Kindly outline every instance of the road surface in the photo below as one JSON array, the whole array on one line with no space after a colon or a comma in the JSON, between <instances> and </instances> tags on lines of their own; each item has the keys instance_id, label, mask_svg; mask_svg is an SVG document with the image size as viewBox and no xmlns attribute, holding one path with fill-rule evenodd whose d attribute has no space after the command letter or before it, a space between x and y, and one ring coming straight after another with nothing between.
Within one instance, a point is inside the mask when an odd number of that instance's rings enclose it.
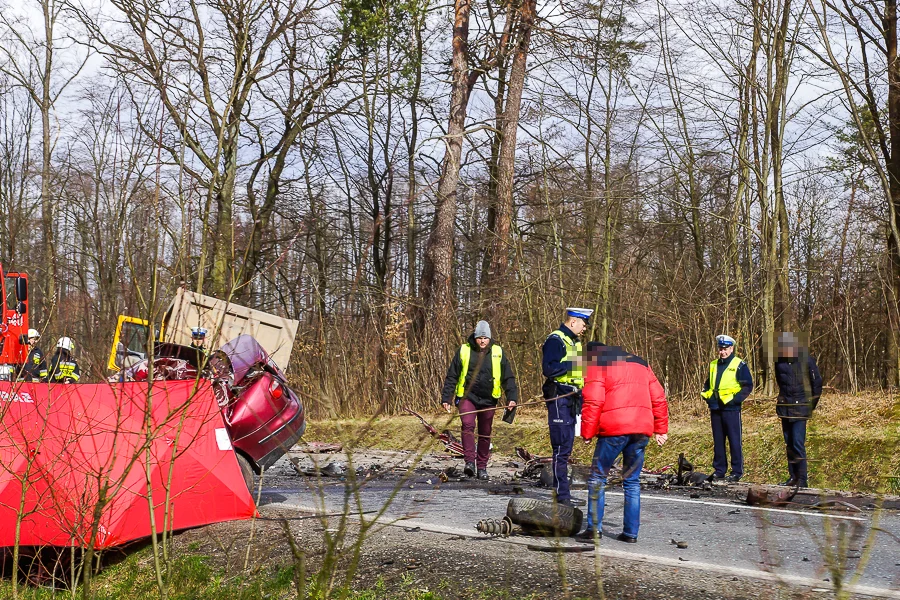
<instances>
[{"instance_id":1,"label":"road surface","mask_svg":"<svg viewBox=\"0 0 900 600\"><path fill-rule=\"evenodd\" d=\"M666 490L646 486L642 494L641 526L638 544L623 544L612 538L622 530L622 487L607 491L607 508L603 524L604 537L597 551L603 556L641 564L692 570L759 581L762 590L772 582L822 591L832 589L836 576L851 584L847 589L855 594L900 599L900 511L865 508L861 511L824 514L807 509L755 508L731 498L746 493L746 488L718 488L712 491ZM350 511L358 514L357 499L367 520L386 507L379 521L410 531L418 530L475 538L482 537L473 527L482 518L503 518L509 498L516 496L550 499L549 489L512 478L516 469L504 462L490 468L492 482L484 483L469 480L442 482L437 477L441 469L460 462L431 456L420 462L411 454L370 451L354 456L354 465L382 465L381 475L352 490L346 477L303 477L284 459L264 476L260 507L340 514L350 497ZM513 544L550 545L555 541L516 534L500 543ZM322 455L315 457L321 467L333 462L347 464L344 455ZM308 469L312 468L311 456L293 452L292 457ZM568 538L561 541L561 545L584 548L582 544ZM575 488L573 495L585 501L588 492ZM406 478L402 473L415 462L419 467Z\"/></svg>"}]
</instances>

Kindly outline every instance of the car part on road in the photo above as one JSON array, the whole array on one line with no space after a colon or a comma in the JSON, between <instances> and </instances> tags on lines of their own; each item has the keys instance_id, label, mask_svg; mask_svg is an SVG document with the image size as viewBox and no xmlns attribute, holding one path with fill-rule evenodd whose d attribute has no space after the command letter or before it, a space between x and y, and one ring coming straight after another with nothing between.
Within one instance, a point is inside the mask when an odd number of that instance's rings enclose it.
<instances>
[{"instance_id":1,"label":"car part on road","mask_svg":"<svg viewBox=\"0 0 900 600\"><path fill-rule=\"evenodd\" d=\"M507 516L513 523L522 527L525 532L539 535L572 536L581 529L583 514L580 509L552 502L527 498L514 498L509 501L507 508Z\"/></svg>"},{"instance_id":2,"label":"car part on road","mask_svg":"<svg viewBox=\"0 0 900 600\"><path fill-rule=\"evenodd\" d=\"M771 490L762 486L751 486L748 490L746 502L749 506L780 507L790 505L799 488L798 485L791 489L779 490Z\"/></svg>"},{"instance_id":3,"label":"car part on road","mask_svg":"<svg viewBox=\"0 0 900 600\"><path fill-rule=\"evenodd\" d=\"M403 407L405 411L418 418L429 434L443 444L448 452L452 455L460 457L464 455L462 444L454 437L452 433L447 430L441 433L424 419L420 414L407 407Z\"/></svg>"},{"instance_id":4,"label":"car part on road","mask_svg":"<svg viewBox=\"0 0 900 600\"><path fill-rule=\"evenodd\" d=\"M476 530L486 535L493 537L509 537L513 529L513 524L509 517L505 516L502 520L492 519L481 519L476 525Z\"/></svg>"}]
</instances>

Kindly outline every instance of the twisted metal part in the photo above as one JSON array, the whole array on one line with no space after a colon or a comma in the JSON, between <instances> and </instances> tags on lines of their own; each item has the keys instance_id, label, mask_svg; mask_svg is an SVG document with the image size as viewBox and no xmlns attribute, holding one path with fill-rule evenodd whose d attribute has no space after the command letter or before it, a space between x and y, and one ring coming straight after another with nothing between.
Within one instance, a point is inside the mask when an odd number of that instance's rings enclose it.
<instances>
[{"instance_id":1,"label":"twisted metal part","mask_svg":"<svg viewBox=\"0 0 900 600\"><path fill-rule=\"evenodd\" d=\"M504 516L502 520L492 519L483 519L478 522L476 526L476 530L486 535L494 537L508 537L511 535L513 524L509 517Z\"/></svg>"}]
</instances>

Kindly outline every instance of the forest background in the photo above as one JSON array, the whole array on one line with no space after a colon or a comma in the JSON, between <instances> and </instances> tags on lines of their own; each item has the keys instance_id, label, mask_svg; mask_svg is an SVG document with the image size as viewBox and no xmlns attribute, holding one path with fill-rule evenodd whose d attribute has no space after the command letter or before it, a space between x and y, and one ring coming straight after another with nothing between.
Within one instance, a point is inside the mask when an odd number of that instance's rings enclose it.
<instances>
[{"instance_id":1,"label":"forest background","mask_svg":"<svg viewBox=\"0 0 900 600\"><path fill-rule=\"evenodd\" d=\"M806 331L829 390L853 393L894 388L900 376L900 81L895 0L584 1L488 0L162 0L0 2L0 262L30 275L32 324L44 333L45 350L62 334L75 338L83 366L95 380L103 376L118 313L158 319L179 285L301 321L289 371L316 415L358 416L405 406L434 408L449 356L479 319L486 318L513 361L526 396L540 392L540 346L571 305L596 309L587 337L622 346L648 359L672 398L696 397L717 333L733 334L764 395L774 391L767 331Z\"/></svg>"}]
</instances>

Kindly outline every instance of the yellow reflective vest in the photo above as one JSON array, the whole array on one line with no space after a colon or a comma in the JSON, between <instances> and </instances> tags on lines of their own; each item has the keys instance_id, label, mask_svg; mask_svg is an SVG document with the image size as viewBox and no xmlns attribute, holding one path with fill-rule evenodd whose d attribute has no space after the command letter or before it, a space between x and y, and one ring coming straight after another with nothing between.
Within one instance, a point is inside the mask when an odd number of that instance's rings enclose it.
<instances>
[{"instance_id":1,"label":"yellow reflective vest","mask_svg":"<svg viewBox=\"0 0 900 600\"><path fill-rule=\"evenodd\" d=\"M565 361L572 361L577 357L582 356L582 345L580 341L573 342L567 335L560 330L555 330L547 337L557 336L564 344L566 350ZM568 372L560 376L554 378L554 380L560 383L576 386L580 389L584 387L584 369L580 366L573 366Z\"/></svg>"},{"instance_id":2,"label":"yellow reflective vest","mask_svg":"<svg viewBox=\"0 0 900 600\"><path fill-rule=\"evenodd\" d=\"M709 400L717 390L718 396L723 405L731 401L737 393L741 392L741 386L737 379L736 373L743 361L733 354L721 377L718 387L715 386L718 367L718 359L711 362L709 369L709 390L700 393L702 398Z\"/></svg>"},{"instance_id":3,"label":"yellow reflective vest","mask_svg":"<svg viewBox=\"0 0 900 600\"><path fill-rule=\"evenodd\" d=\"M501 363L503 354L502 349L499 345L495 344L491 346L492 370L493 382L492 397L498 400L501 396ZM462 365L461 370L456 389L456 396L462 399L465 395L465 384L470 362L471 354L471 348L468 343L461 345L459 352Z\"/></svg>"}]
</instances>

